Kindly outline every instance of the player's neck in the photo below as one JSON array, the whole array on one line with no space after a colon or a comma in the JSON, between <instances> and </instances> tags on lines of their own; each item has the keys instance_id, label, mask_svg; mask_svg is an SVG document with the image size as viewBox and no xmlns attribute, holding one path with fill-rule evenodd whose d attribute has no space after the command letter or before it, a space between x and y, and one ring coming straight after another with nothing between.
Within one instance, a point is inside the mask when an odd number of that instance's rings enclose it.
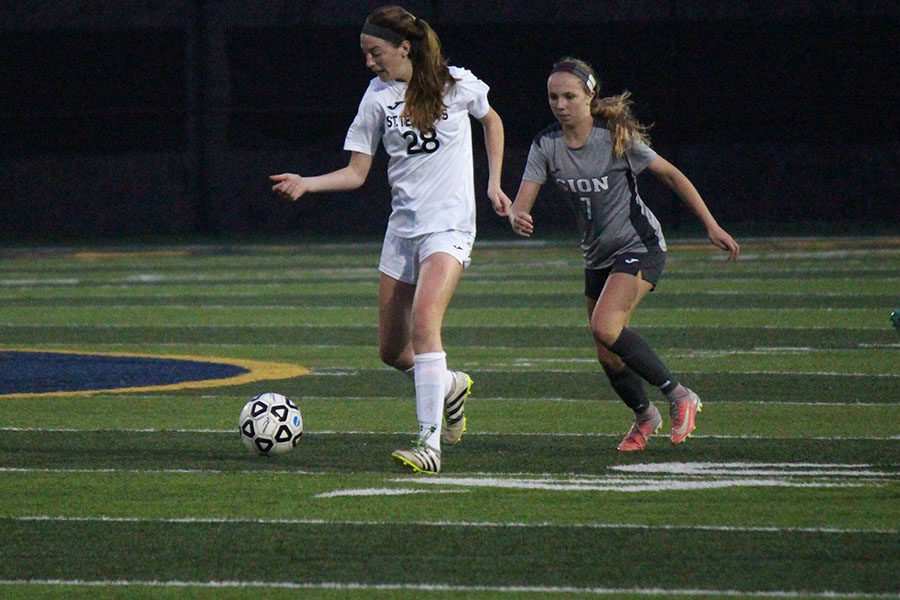
<instances>
[{"instance_id":1,"label":"player's neck","mask_svg":"<svg viewBox=\"0 0 900 600\"><path fill-rule=\"evenodd\" d=\"M563 125L562 130L563 138L567 146L574 148L579 148L584 145L593 128L593 119L586 119L579 122L568 125Z\"/></svg>"}]
</instances>

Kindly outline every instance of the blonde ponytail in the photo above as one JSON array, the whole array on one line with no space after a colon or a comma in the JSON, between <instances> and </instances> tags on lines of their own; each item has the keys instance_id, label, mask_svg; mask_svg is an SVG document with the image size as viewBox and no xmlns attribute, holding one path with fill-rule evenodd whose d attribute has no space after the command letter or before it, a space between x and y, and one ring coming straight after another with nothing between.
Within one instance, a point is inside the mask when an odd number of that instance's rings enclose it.
<instances>
[{"instance_id":1,"label":"blonde ponytail","mask_svg":"<svg viewBox=\"0 0 900 600\"><path fill-rule=\"evenodd\" d=\"M630 92L626 91L617 96L600 97L600 81L594 68L587 62L577 58L567 56L562 58L554 64L550 74L562 71L575 75L581 82L586 94L595 93L591 103L591 114L594 120L606 126L610 133L614 143L614 154L620 158L637 140L649 144L648 126L641 124L633 115L630 108L632 104Z\"/></svg>"},{"instance_id":2,"label":"blonde ponytail","mask_svg":"<svg viewBox=\"0 0 900 600\"><path fill-rule=\"evenodd\" d=\"M593 99L591 107L591 114L597 120L605 124L613 140L615 156L620 157L638 140L649 144L648 126L641 124L632 114L631 107L633 103L630 99L631 93L626 91L619 95Z\"/></svg>"}]
</instances>

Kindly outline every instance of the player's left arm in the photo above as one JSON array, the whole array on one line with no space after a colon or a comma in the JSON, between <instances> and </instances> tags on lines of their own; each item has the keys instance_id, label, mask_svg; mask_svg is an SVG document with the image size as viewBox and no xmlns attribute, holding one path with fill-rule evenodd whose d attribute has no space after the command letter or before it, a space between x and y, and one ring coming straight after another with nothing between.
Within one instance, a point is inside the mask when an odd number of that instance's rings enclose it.
<instances>
[{"instance_id":1,"label":"player's left arm","mask_svg":"<svg viewBox=\"0 0 900 600\"><path fill-rule=\"evenodd\" d=\"M509 209L508 219L513 230L517 234L523 237L530 237L534 230L534 223L531 212L541 187L541 184L523 179L521 183L514 202Z\"/></svg>"},{"instance_id":2,"label":"player's left arm","mask_svg":"<svg viewBox=\"0 0 900 600\"><path fill-rule=\"evenodd\" d=\"M676 167L658 154L646 168L652 173L684 202L705 226L710 241L716 246L729 253L729 260L735 260L739 254L740 249L738 243L725 230L720 227L691 181Z\"/></svg>"},{"instance_id":3,"label":"player's left arm","mask_svg":"<svg viewBox=\"0 0 900 600\"><path fill-rule=\"evenodd\" d=\"M488 188L487 193L492 203L493 208L498 216L507 216L511 201L501 189L501 175L504 147L504 129L502 120L494 109L490 108L488 112L479 120L484 130L484 136L489 172Z\"/></svg>"}]
</instances>

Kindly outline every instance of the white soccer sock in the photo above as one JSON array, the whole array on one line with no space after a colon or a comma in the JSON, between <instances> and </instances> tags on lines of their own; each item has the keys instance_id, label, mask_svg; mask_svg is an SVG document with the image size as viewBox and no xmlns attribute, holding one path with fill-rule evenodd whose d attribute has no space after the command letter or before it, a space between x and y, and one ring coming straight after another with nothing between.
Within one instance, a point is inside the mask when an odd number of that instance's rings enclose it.
<instances>
[{"instance_id":1,"label":"white soccer sock","mask_svg":"<svg viewBox=\"0 0 900 600\"><path fill-rule=\"evenodd\" d=\"M416 409L421 433L430 430L425 444L440 452L440 441L447 373L445 352L430 352L414 356L415 369Z\"/></svg>"},{"instance_id":2,"label":"white soccer sock","mask_svg":"<svg viewBox=\"0 0 900 600\"><path fill-rule=\"evenodd\" d=\"M444 393L445 397L450 391L454 384L453 372L449 370L446 370L445 382L444 389ZM414 366L402 371L402 373L408 377L412 382L415 382L415 368Z\"/></svg>"}]
</instances>

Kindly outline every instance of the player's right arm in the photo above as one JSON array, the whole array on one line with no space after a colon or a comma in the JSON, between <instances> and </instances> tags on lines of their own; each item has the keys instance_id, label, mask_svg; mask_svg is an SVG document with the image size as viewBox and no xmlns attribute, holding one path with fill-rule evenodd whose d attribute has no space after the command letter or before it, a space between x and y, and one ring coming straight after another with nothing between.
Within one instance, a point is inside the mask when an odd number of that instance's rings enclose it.
<instances>
[{"instance_id":1,"label":"player's right arm","mask_svg":"<svg viewBox=\"0 0 900 600\"><path fill-rule=\"evenodd\" d=\"M353 151L346 167L319 176L305 177L291 173L285 173L269 176L270 180L277 182L272 186L272 191L288 199L295 201L308 192L322 192L345 191L356 189L362 186L366 179L372 164L372 156L364 153Z\"/></svg>"},{"instance_id":2,"label":"player's right arm","mask_svg":"<svg viewBox=\"0 0 900 600\"><path fill-rule=\"evenodd\" d=\"M514 202L509 209L508 216L510 224L514 232L523 237L529 237L533 231L533 218L530 212L534 204L541 186L540 184L522 179Z\"/></svg>"}]
</instances>

